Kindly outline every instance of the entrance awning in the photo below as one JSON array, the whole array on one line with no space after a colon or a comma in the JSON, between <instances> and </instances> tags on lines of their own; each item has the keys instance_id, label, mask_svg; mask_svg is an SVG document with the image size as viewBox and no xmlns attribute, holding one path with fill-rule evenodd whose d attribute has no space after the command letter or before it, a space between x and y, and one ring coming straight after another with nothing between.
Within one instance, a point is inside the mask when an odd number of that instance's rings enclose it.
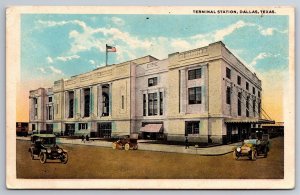
<instances>
[{"instance_id":1,"label":"entrance awning","mask_svg":"<svg viewBox=\"0 0 300 195\"><path fill-rule=\"evenodd\" d=\"M139 130L142 132L154 133L158 133L162 131L162 124L147 124Z\"/></svg>"},{"instance_id":2,"label":"entrance awning","mask_svg":"<svg viewBox=\"0 0 300 195\"><path fill-rule=\"evenodd\" d=\"M275 124L275 121L271 120L264 119L252 118L227 118L229 119L225 119L225 123L243 123L258 124Z\"/></svg>"}]
</instances>

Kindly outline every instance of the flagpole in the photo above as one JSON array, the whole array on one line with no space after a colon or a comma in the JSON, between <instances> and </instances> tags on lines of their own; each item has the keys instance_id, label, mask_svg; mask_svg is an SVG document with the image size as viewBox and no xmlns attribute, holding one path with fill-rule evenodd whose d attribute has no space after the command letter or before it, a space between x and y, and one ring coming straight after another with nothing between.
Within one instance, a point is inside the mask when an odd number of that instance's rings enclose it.
<instances>
[{"instance_id":1,"label":"flagpole","mask_svg":"<svg viewBox=\"0 0 300 195\"><path fill-rule=\"evenodd\" d=\"M108 54L107 49L107 43L106 45L106 49L105 47L106 51L106 65L107 67L108 57L107 52Z\"/></svg>"}]
</instances>

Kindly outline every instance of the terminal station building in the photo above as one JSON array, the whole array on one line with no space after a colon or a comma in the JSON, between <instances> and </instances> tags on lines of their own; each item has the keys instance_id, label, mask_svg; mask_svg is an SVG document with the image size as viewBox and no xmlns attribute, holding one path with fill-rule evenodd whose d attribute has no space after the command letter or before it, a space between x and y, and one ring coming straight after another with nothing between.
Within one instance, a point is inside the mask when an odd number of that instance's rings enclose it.
<instances>
[{"instance_id":1,"label":"terminal station building","mask_svg":"<svg viewBox=\"0 0 300 195\"><path fill-rule=\"evenodd\" d=\"M30 101L29 105L30 115L29 131L48 132L61 134L66 136L79 135L88 135L92 137L104 138L139 133L143 138L154 139L165 139L169 141L184 141L187 135L190 142L219 143L224 144L241 140L249 136L251 128L271 121L261 118L261 99L262 93L261 80L230 52L222 42L217 42L197 49L169 54L167 59L159 60L151 56L147 56L122 63L101 67L89 72L56 81L51 88L41 88L30 91Z\"/></svg>"}]
</instances>

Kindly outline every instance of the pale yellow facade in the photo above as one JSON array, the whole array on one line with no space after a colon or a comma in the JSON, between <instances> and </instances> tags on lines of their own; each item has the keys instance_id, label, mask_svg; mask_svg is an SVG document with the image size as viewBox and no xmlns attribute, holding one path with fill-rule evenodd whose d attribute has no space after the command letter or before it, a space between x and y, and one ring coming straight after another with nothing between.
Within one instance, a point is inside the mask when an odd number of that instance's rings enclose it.
<instances>
[{"instance_id":1,"label":"pale yellow facade","mask_svg":"<svg viewBox=\"0 0 300 195\"><path fill-rule=\"evenodd\" d=\"M251 124L242 122L245 118L252 119L260 119L261 90L261 82L254 73L250 72L225 46L222 42L217 42L204 47L184 52L170 53L167 59L161 60L149 56L122 63L99 68L87 73L71 77L70 79L55 81L53 87L49 89L41 89L30 91L30 130L45 130L49 128L54 132L64 134L76 135L80 134L101 137L119 135L128 135L134 132L140 133L143 138L158 139L165 139L171 141L184 141L187 135L190 142L204 142L225 143L234 141L233 137L240 140L244 132L248 132ZM152 124L161 124L161 130L150 129L148 133L145 126ZM38 99L37 107L41 109L37 114L44 113L44 117L35 117L34 108L37 101L33 99ZM242 120L239 124L229 123L229 119ZM53 111L53 118L49 120L48 110ZM153 132L161 136L152 136ZM194 78L192 73L199 74ZM54 98L50 102L49 96ZM48 108L53 105L53 110ZM230 89L230 95L226 90ZM228 95L230 100L228 104Z\"/></svg>"}]
</instances>

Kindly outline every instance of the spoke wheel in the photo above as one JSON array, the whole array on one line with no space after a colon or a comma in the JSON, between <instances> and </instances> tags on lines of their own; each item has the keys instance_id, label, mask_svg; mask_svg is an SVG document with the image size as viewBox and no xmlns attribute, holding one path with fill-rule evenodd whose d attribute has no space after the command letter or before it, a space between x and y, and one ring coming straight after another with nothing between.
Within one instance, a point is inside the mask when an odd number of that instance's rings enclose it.
<instances>
[{"instance_id":1,"label":"spoke wheel","mask_svg":"<svg viewBox=\"0 0 300 195\"><path fill-rule=\"evenodd\" d=\"M46 163L47 158L46 153L41 152L39 156L40 157L40 161L42 164Z\"/></svg>"}]
</instances>

